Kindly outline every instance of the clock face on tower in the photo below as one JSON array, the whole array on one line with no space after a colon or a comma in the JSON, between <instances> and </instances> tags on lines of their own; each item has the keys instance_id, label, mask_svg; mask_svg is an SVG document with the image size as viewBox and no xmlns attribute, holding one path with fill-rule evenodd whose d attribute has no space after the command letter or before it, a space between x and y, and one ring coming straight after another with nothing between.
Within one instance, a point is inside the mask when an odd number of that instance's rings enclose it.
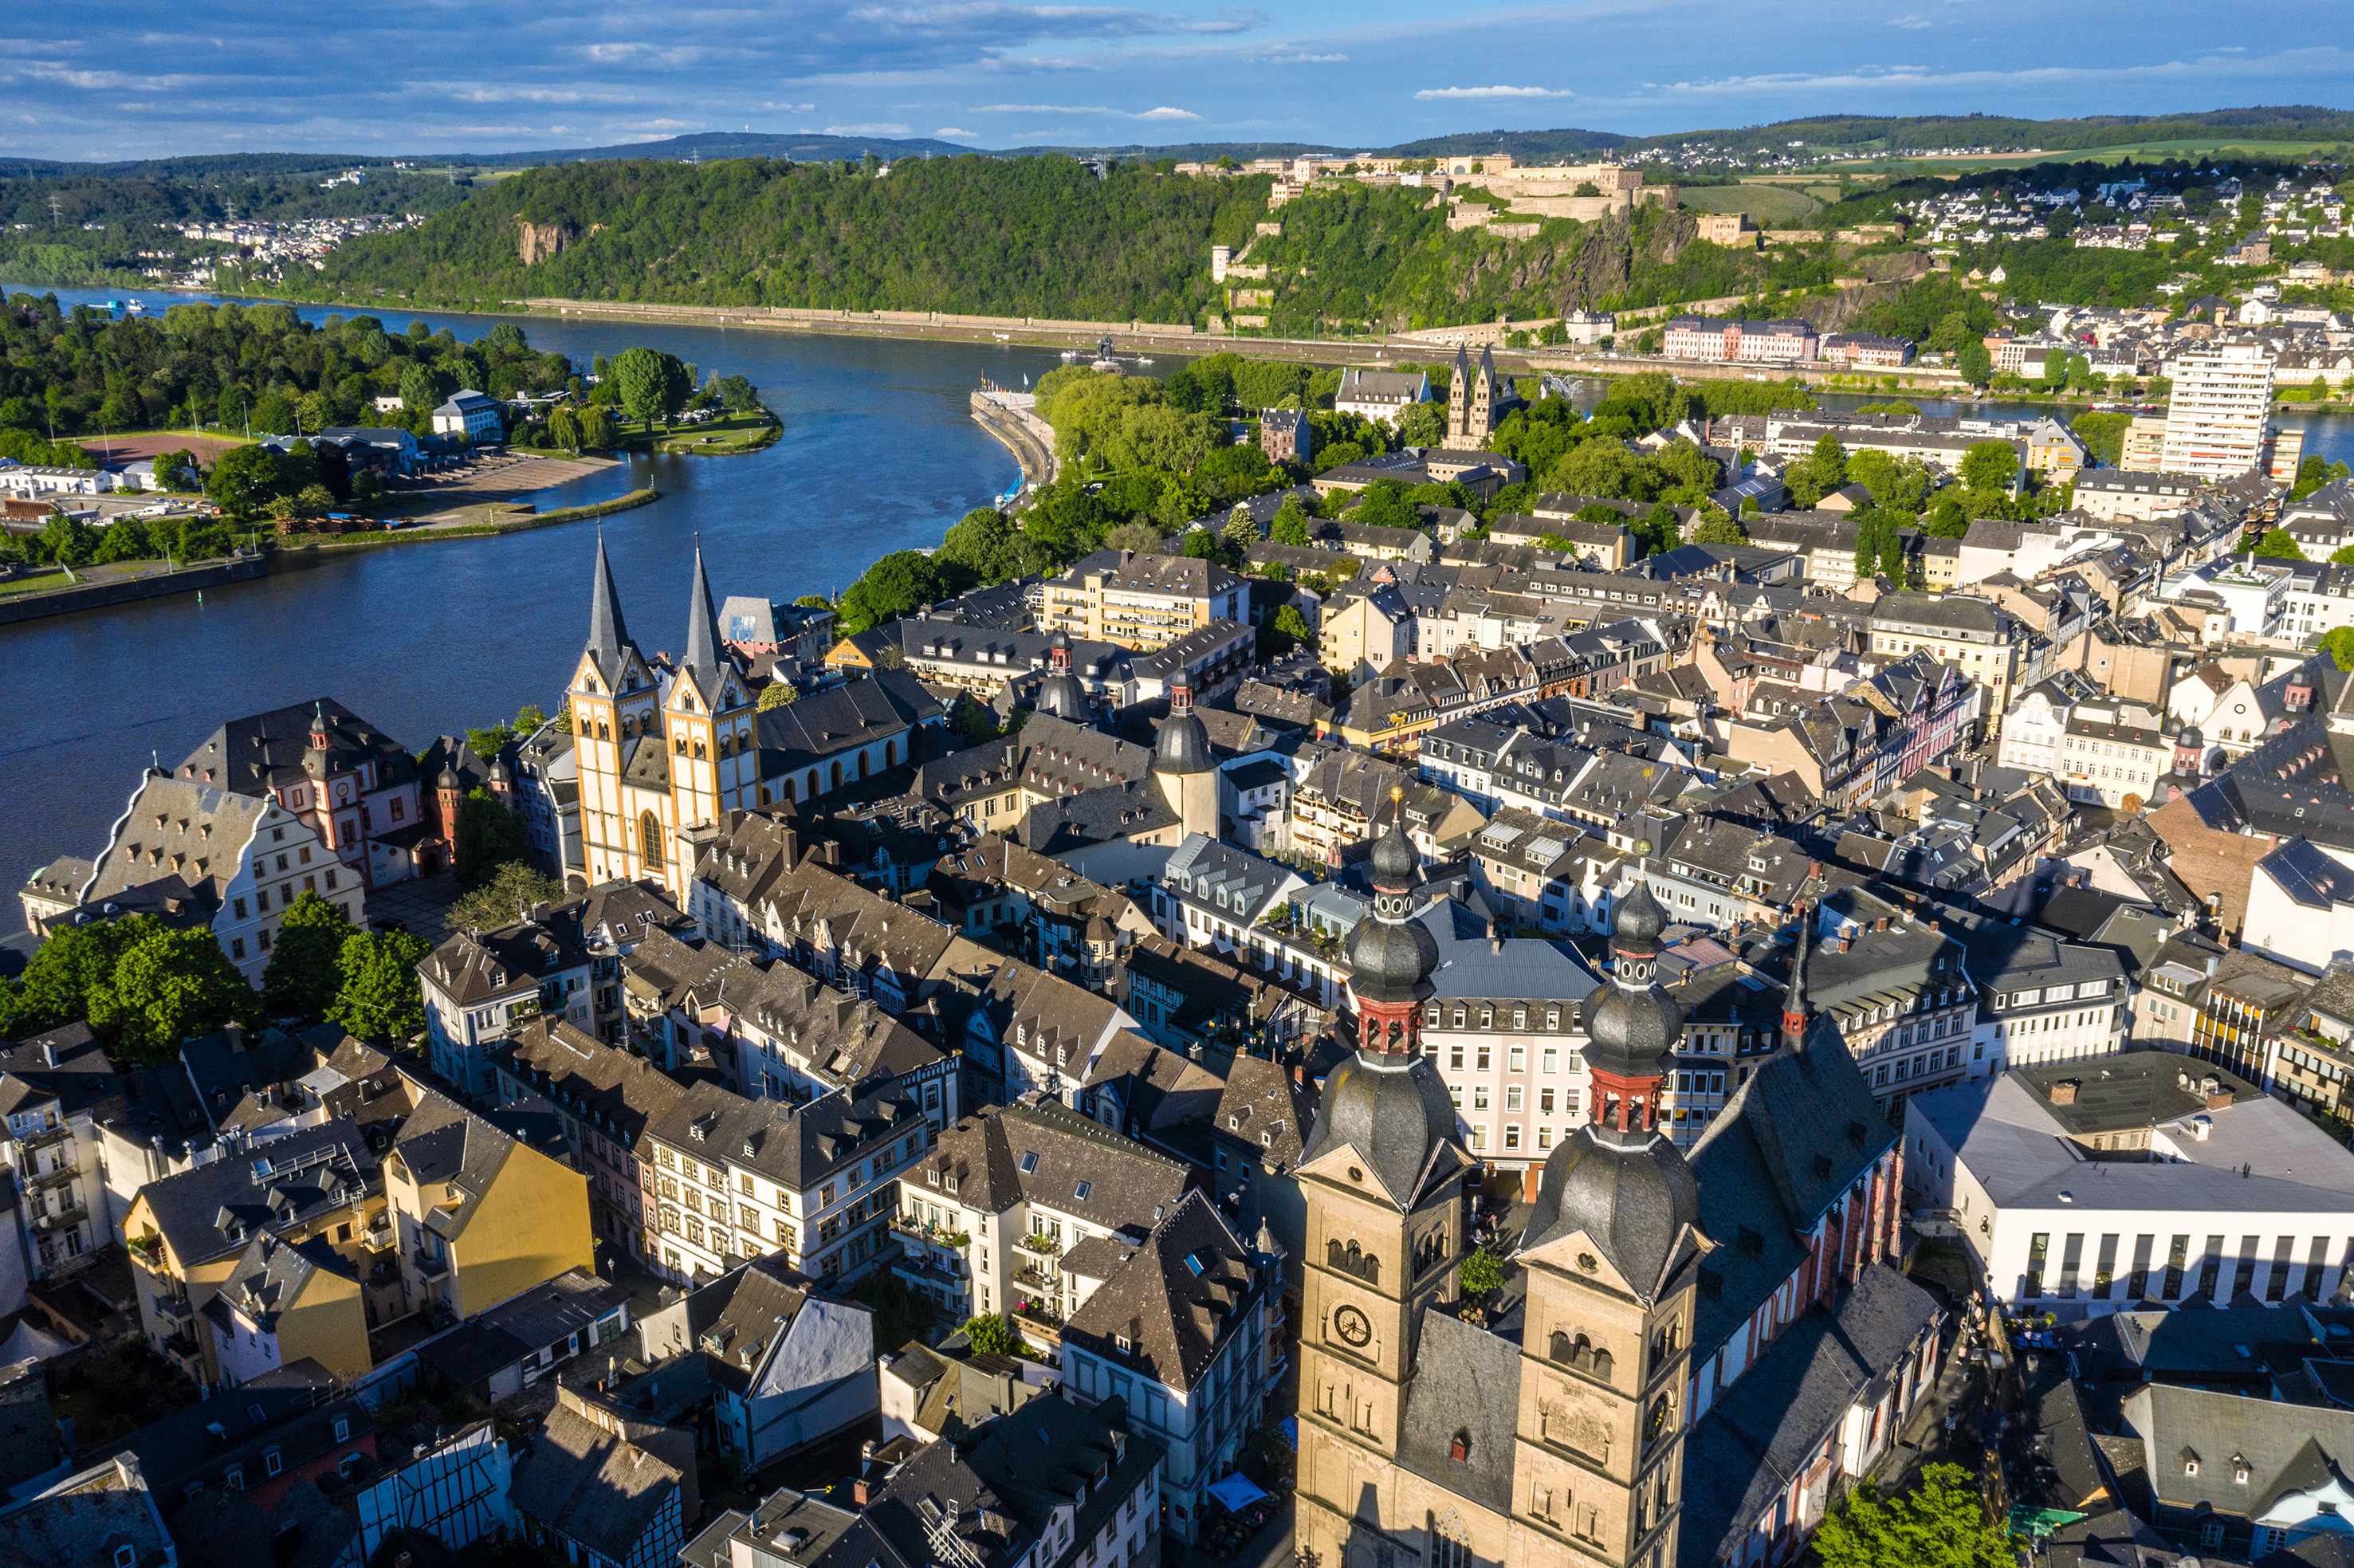
<instances>
[{"instance_id":1,"label":"clock face on tower","mask_svg":"<svg viewBox=\"0 0 2354 1568\"><path fill-rule=\"evenodd\" d=\"M1343 1342L1354 1348L1361 1348L1369 1342L1373 1332L1371 1322L1363 1311L1352 1306L1342 1306L1335 1311L1332 1321L1335 1334Z\"/></svg>"}]
</instances>

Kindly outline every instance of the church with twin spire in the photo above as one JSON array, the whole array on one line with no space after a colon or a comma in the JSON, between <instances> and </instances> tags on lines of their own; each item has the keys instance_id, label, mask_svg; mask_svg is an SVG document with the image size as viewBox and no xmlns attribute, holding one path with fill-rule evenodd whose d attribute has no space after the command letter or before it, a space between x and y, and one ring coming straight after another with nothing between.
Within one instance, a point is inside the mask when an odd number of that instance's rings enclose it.
<instances>
[{"instance_id":1,"label":"church with twin spire","mask_svg":"<svg viewBox=\"0 0 2354 1568\"><path fill-rule=\"evenodd\" d=\"M670 667L642 656L627 630L601 529L598 536L589 634L567 694L578 770L583 862L588 882L646 878L662 882L683 905L695 864L689 833L717 822L723 813L760 804L754 700L741 674L723 650L699 542L695 547L684 656Z\"/></svg>"},{"instance_id":2,"label":"church with twin spire","mask_svg":"<svg viewBox=\"0 0 2354 1568\"><path fill-rule=\"evenodd\" d=\"M1894 1269L1901 1146L1834 1029L1811 1017L1804 998L1805 930L1784 1017L1785 1050L1757 1071L1688 1157L1657 1127L1658 1101L1682 1035L1682 1012L1655 973L1664 912L1639 883L1616 911L1611 982L1585 1004L1595 1118L1550 1153L1533 1202L1513 1205L1502 1234L1479 1243L1503 1263L1504 1287L1474 1301L1462 1288L1479 1163L1463 1146L1447 1089L1421 1044L1439 949L1425 922L1453 915L1419 887L1416 852L1394 821L1373 853L1373 906L1349 938L1359 1048L1330 1075L1297 1171L1308 1202L1301 1323L1297 1542L1316 1568L1514 1568L1581 1563L1646 1568L1777 1563L1796 1553L1829 1503L1833 1480L1868 1468L1934 1376L1944 1321L1935 1301Z\"/></svg>"}]
</instances>

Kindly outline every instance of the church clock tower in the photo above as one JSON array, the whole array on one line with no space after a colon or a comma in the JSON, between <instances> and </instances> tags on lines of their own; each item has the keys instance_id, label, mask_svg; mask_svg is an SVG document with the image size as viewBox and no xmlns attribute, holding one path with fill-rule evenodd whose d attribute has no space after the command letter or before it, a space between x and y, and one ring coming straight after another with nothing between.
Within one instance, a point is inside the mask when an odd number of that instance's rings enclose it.
<instances>
[{"instance_id":1,"label":"church clock tower","mask_svg":"<svg viewBox=\"0 0 2354 1568\"><path fill-rule=\"evenodd\" d=\"M1557 1543L1564 1560L1669 1568L1677 1561L1690 1348L1700 1261L1711 1246L1699 1229L1699 1186L1682 1154L1656 1126L1659 1091L1682 1033L1681 1009L1657 983L1655 966L1665 914L1641 883L1618 906L1613 928L1614 981L1590 1003L1587 1053L1596 1115L1548 1157L1531 1216L1515 1254L1527 1283L1512 1509L1517 1521Z\"/></svg>"},{"instance_id":2,"label":"church clock tower","mask_svg":"<svg viewBox=\"0 0 2354 1568\"><path fill-rule=\"evenodd\" d=\"M1299 1538L1326 1563L1340 1564L1351 1539L1383 1527L1364 1517L1364 1496L1394 1455L1424 1310L1457 1295L1456 1266L1464 1250L1464 1182L1476 1167L1458 1141L1454 1109L1435 1065L1419 1053L1419 1022L1437 956L1436 940L1411 915L1418 865L1400 815L1376 843L1373 858L1374 905L1350 937L1351 990L1360 1030L1358 1051L1331 1073L1299 1167L1307 1205L1300 1362Z\"/></svg>"}]
</instances>

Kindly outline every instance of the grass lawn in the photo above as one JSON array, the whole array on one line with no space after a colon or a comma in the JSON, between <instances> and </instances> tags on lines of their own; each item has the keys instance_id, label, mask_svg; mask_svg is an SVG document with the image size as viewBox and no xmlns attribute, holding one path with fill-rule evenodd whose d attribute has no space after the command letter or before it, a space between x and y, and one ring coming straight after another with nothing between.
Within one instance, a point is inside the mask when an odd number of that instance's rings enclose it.
<instances>
[{"instance_id":1,"label":"grass lawn","mask_svg":"<svg viewBox=\"0 0 2354 1568\"><path fill-rule=\"evenodd\" d=\"M52 571L33 577L14 578L0 583L0 597L5 597L48 590L71 586L64 571Z\"/></svg>"},{"instance_id":2,"label":"grass lawn","mask_svg":"<svg viewBox=\"0 0 2354 1568\"><path fill-rule=\"evenodd\" d=\"M1806 222L1825 205L1803 190L1775 185L1744 183L1739 185L1683 187L1679 192L1680 205L1712 213L1742 212L1759 224L1791 225Z\"/></svg>"},{"instance_id":3,"label":"grass lawn","mask_svg":"<svg viewBox=\"0 0 2354 1568\"><path fill-rule=\"evenodd\" d=\"M781 436L781 422L764 409L723 417L702 424L662 427L633 432L628 439L631 444L648 444L660 452L691 455L730 455L758 450L772 443Z\"/></svg>"}]
</instances>

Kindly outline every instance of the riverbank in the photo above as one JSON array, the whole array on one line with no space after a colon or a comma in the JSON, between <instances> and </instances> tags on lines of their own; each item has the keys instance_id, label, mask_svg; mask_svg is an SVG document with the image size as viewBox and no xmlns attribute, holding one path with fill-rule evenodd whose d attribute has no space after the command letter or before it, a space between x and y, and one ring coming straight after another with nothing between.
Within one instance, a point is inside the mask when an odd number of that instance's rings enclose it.
<instances>
[{"instance_id":1,"label":"riverbank","mask_svg":"<svg viewBox=\"0 0 2354 1568\"><path fill-rule=\"evenodd\" d=\"M163 566L153 571L132 570L68 586L24 592L0 599L0 626L116 606L266 577L272 568L268 556L249 556L175 568Z\"/></svg>"},{"instance_id":2,"label":"riverbank","mask_svg":"<svg viewBox=\"0 0 2354 1568\"><path fill-rule=\"evenodd\" d=\"M1052 484L1056 473L1053 430L1034 411L1034 396L991 388L973 391L970 400L973 418L1011 452L1018 463L1023 478L1018 490L1025 492Z\"/></svg>"},{"instance_id":3,"label":"riverbank","mask_svg":"<svg viewBox=\"0 0 2354 1568\"><path fill-rule=\"evenodd\" d=\"M513 503L488 503L442 515L437 520L395 529L334 535L299 536L281 546L292 556L333 556L406 543L479 538L524 532L610 515L644 506L661 499L661 492L650 484L608 501L544 512L518 510Z\"/></svg>"}]
</instances>

